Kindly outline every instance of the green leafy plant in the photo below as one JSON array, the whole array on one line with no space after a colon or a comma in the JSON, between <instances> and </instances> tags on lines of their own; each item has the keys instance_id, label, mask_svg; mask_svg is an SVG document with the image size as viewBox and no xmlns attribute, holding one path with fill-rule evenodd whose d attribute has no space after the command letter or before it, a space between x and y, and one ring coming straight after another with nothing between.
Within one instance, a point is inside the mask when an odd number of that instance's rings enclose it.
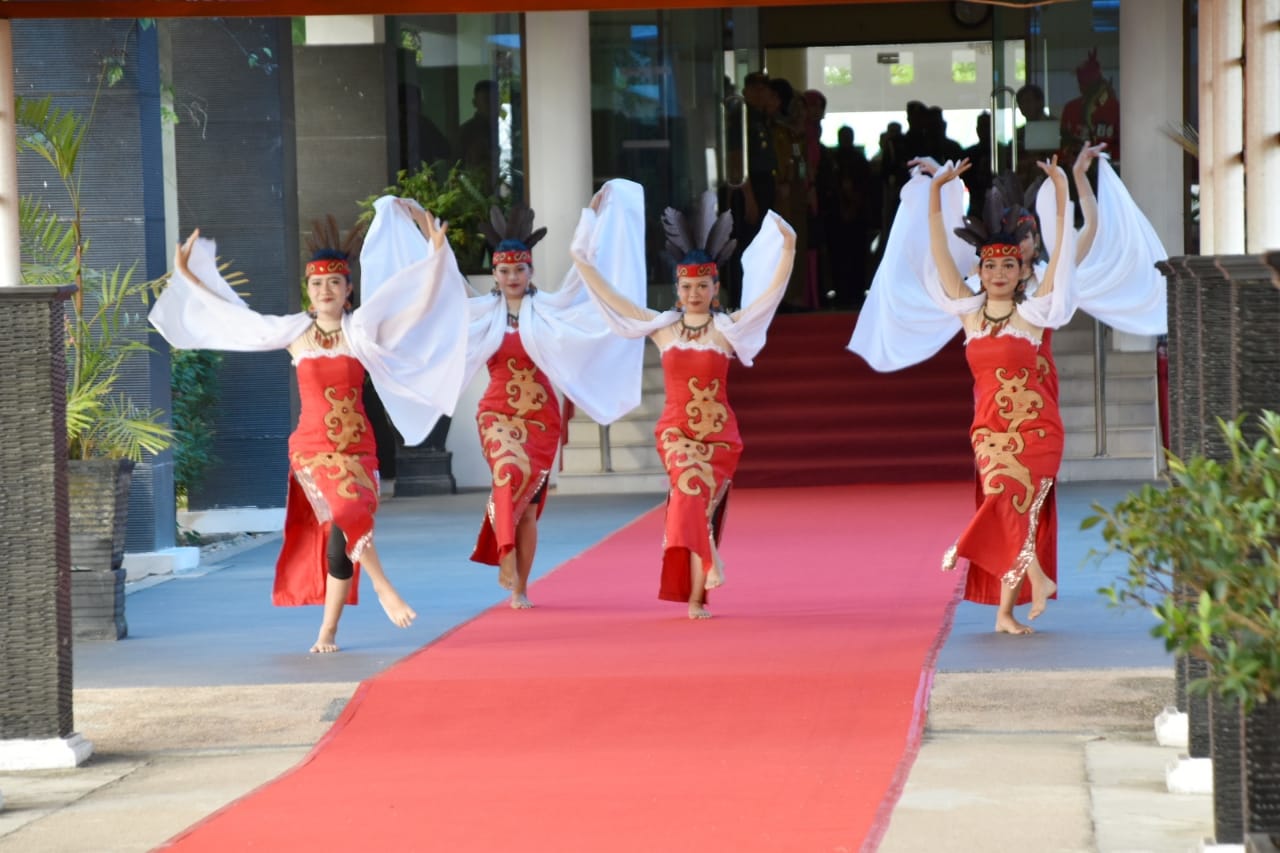
<instances>
[{"instance_id":1,"label":"green leafy plant","mask_svg":"<svg viewBox=\"0 0 1280 853\"><path fill-rule=\"evenodd\" d=\"M180 507L185 506L190 490L201 482L206 472L217 460L212 450L216 434L209 414L217 399L217 380L222 358L220 353L208 350L173 350L171 360L172 420L174 439L174 475L175 489Z\"/></svg>"},{"instance_id":2,"label":"green leafy plant","mask_svg":"<svg viewBox=\"0 0 1280 853\"><path fill-rule=\"evenodd\" d=\"M89 243L84 233L79 158L92 122L96 96L88 117L55 107L49 99L15 98L19 149L39 156L52 168L66 194L70 215L64 217L45 199L29 195L19 199L19 222L24 284L76 284L77 291L70 302L66 341L68 372L66 424L69 456L74 459L111 458L142 459L143 452L158 453L170 445L172 435L161 410L138 408L118 386L126 360L149 349L135 330L143 328L140 310L158 282L135 280L136 264L103 272L85 264Z\"/></svg>"},{"instance_id":3,"label":"green leafy plant","mask_svg":"<svg viewBox=\"0 0 1280 853\"><path fill-rule=\"evenodd\" d=\"M400 170L397 174L396 182L359 203L362 213L357 221L366 224L373 218L373 203L380 196L389 194L414 200L449 225L447 237L463 273L474 274L485 272L486 246L479 226L489 218L490 209L494 204L506 210L511 203L500 195L490 195L483 191L484 181L475 171L469 171L459 162L446 169L444 164L423 165L415 171Z\"/></svg>"},{"instance_id":4,"label":"green leafy plant","mask_svg":"<svg viewBox=\"0 0 1280 853\"><path fill-rule=\"evenodd\" d=\"M1151 609L1158 621L1151 631L1172 651L1206 660L1209 674L1189 687L1239 701L1246 711L1280 695L1280 415L1267 410L1258 417L1256 439L1246 435L1245 418L1218 422L1230 456L1221 462L1198 455L1182 460L1170 454L1168 483L1162 487L1147 485L1108 510L1095 504L1096 514L1084 520L1084 528L1100 525L1107 548L1102 554L1121 553L1129 557L1127 574L1100 592L1116 605L1131 603Z\"/></svg>"}]
</instances>

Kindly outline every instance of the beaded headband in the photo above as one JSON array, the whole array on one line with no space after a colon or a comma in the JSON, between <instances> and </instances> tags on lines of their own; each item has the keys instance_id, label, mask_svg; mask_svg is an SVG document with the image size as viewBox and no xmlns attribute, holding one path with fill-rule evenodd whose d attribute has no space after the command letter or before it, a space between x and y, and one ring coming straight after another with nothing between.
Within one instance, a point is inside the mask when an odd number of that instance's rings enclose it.
<instances>
[{"instance_id":1,"label":"beaded headband","mask_svg":"<svg viewBox=\"0 0 1280 853\"><path fill-rule=\"evenodd\" d=\"M526 249L524 250L517 250L495 251L492 255L492 266L497 266L501 264L518 264L523 263L532 266L532 256L530 251Z\"/></svg>"},{"instance_id":2,"label":"beaded headband","mask_svg":"<svg viewBox=\"0 0 1280 853\"><path fill-rule=\"evenodd\" d=\"M678 278L695 278L709 276L714 278L718 276L718 269L717 264L708 262L707 263L689 264L677 264L676 271Z\"/></svg>"},{"instance_id":3,"label":"beaded headband","mask_svg":"<svg viewBox=\"0 0 1280 853\"><path fill-rule=\"evenodd\" d=\"M1002 242L988 244L981 246L979 254L981 259L1010 257L1021 258L1021 251L1019 246Z\"/></svg>"},{"instance_id":4,"label":"beaded headband","mask_svg":"<svg viewBox=\"0 0 1280 853\"><path fill-rule=\"evenodd\" d=\"M331 258L322 258L306 262L305 273L307 279L314 275L322 275L339 274L350 278L350 267L346 260Z\"/></svg>"}]
</instances>

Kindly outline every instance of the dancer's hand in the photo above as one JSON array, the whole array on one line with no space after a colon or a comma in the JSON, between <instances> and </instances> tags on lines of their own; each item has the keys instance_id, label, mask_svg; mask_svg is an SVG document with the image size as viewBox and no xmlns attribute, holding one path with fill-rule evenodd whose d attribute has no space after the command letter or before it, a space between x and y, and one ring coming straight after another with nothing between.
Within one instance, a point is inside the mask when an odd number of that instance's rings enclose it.
<instances>
[{"instance_id":1,"label":"dancer's hand","mask_svg":"<svg viewBox=\"0 0 1280 853\"><path fill-rule=\"evenodd\" d=\"M189 267L189 259L194 246L199 236L200 231L197 227L186 240L177 245L174 258L174 270L181 275L191 283L199 285L199 281L192 273Z\"/></svg>"},{"instance_id":2,"label":"dancer's hand","mask_svg":"<svg viewBox=\"0 0 1280 853\"><path fill-rule=\"evenodd\" d=\"M906 165L909 167L918 167L921 172L932 177L943 167L935 159L929 156L921 156L908 161Z\"/></svg>"},{"instance_id":3,"label":"dancer's hand","mask_svg":"<svg viewBox=\"0 0 1280 853\"><path fill-rule=\"evenodd\" d=\"M1073 171L1078 177L1086 174L1095 159L1107 148L1107 142L1101 142L1094 145L1085 145L1081 148L1073 165Z\"/></svg>"},{"instance_id":4,"label":"dancer's hand","mask_svg":"<svg viewBox=\"0 0 1280 853\"><path fill-rule=\"evenodd\" d=\"M1055 153L1050 159L1036 162L1039 167L1053 183L1056 189L1060 192L1066 191L1067 187L1067 178L1065 173L1058 163L1058 157Z\"/></svg>"},{"instance_id":5,"label":"dancer's hand","mask_svg":"<svg viewBox=\"0 0 1280 853\"><path fill-rule=\"evenodd\" d=\"M593 197L589 205L592 210L598 213L607 200L609 188L606 183Z\"/></svg>"},{"instance_id":6,"label":"dancer's hand","mask_svg":"<svg viewBox=\"0 0 1280 853\"><path fill-rule=\"evenodd\" d=\"M439 221L435 216L415 202L403 199L397 199L397 203L411 218L423 234L437 251L443 248L448 225Z\"/></svg>"},{"instance_id":7,"label":"dancer's hand","mask_svg":"<svg viewBox=\"0 0 1280 853\"><path fill-rule=\"evenodd\" d=\"M940 186L964 174L972 168L972 164L967 157L953 165L950 163L940 169L934 176L934 184Z\"/></svg>"}]
</instances>

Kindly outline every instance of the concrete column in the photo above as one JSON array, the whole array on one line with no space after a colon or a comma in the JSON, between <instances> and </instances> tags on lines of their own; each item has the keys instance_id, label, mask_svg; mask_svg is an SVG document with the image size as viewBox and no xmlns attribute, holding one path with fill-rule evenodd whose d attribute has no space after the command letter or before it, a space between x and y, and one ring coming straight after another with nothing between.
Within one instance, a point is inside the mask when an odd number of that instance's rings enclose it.
<instances>
[{"instance_id":1,"label":"concrete column","mask_svg":"<svg viewBox=\"0 0 1280 853\"><path fill-rule=\"evenodd\" d=\"M1123 58L1119 96L1125 149L1136 156L1125 156L1123 176L1125 185L1151 222L1167 251L1172 255L1183 254L1184 218L1183 182L1172 178L1183 173L1184 155L1182 147L1171 142L1161 130L1168 121L1179 122L1184 114L1182 84L1182 10L1180 5L1160 0L1126 0L1120 7L1120 54Z\"/></svg>"},{"instance_id":2,"label":"concrete column","mask_svg":"<svg viewBox=\"0 0 1280 853\"><path fill-rule=\"evenodd\" d=\"M1198 10L1198 79L1199 195L1199 254L1214 254L1216 241L1215 220L1216 199L1213 191L1215 144L1213 114L1215 100L1214 79L1214 43L1215 17L1222 0L1200 0Z\"/></svg>"},{"instance_id":3,"label":"concrete column","mask_svg":"<svg viewBox=\"0 0 1280 853\"><path fill-rule=\"evenodd\" d=\"M1214 139L1212 191L1214 195L1214 254L1239 254L1245 252L1245 190L1243 120L1243 13L1241 0L1218 1L1212 42L1214 55L1212 65L1203 70L1212 74L1214 101L1211 117Z\"/></svg>"},{"instance_id":4,"label":"concrete column","mask_svg":"<svg viewBox=\"0 0 1280 853\"><path fill-rule=\"evenodd\" d=\"M0 19L0 287L20 284L19 214L18 209L19 196L17 171L16 130L14 111L14 74L11 25L8 19Z\"/></svg>"},{"instance_id":5,"label":"concrete column","mask_svg":"<svg viewBox=\"0 0 1280 853\"><path fill-rule=\"evenodd\" d=\"M1246 63L1244 85L1244 116L1246 219L1247 251L1252 254L1280 248L1280 0L1246 0L1244 24Z\"/></svg>"},{"instance_id":6,"label":"concrete column","mask_svg":"<svg viewBox=\"0 0 1280 853\"><path fill-rule=\"evenodd\" d=\"M548 227L548 236L534 248L534 261L542 286L556 287L569 263L568 248L582 208L588 203L593 189L590 76L589 12L534 12L525 15L525 79L524 88L529 198L540 224Z\"/></svg>"}]
</instances>

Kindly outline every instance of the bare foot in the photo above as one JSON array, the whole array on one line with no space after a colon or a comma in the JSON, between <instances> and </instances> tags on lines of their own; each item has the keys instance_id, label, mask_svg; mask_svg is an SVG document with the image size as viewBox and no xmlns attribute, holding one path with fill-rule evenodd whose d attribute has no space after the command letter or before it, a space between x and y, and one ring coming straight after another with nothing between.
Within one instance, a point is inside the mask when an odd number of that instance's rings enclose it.
<instances>
[{"instance_id":1,"label":"bare foot","mask_svg":"<svg viewBox=\"0 0 1280 853\"><path fill-rule=\"evenodd\" d=\"M524 593L513 593L510 602L510 607L517 610L530 609L534 606Z\"/></svg>"},{"instance_id":2,"label":"bare foot","mask_svg":"<svg viewBox=\"0 0 1280 853\"><path fill-rule=\"evenodd\" d=\"M416 617L416 613L394 590L377 592L379 601L389 619L398 627L405 628L409 627Z\"/></svg>"},{"instance_id":3,"label":"bare foot","mask_svg":"<svg viewBox=\"0 0 1280 853\"><path fill-rule=\"evenodd\" d=\"M705 605L701 604L690 603L688 613L690 620L704 620L712 617L712 613L706 609Z\"/></svg>"},{"instance_id":4,"label":"bare foot","mask_svg":"<svg viewBox=\"0 0 1280 853\"><path fill-rule=\"evenodd\" d=\"M1049 599L1057 590L1057 584L1042 573L1040 579L1032 578L1032 604L1028 616L1029 620L1034 620L1045 611Z\"/></svg>"},{"instance_id":5,"label":"bare foot","mask_svg":"<svg viewBox=\"0 0 1280 853\"><path fill-rule=\"evenodd\" d=\"M998 633L1005 633L1015 635L1029 635L1035 633L1034 629L1017 621L1015 617L1011 615L998 614L996 619L995 630Z\"/></svg>"},{"instance_id":6,"label":"bare foot","mask_svg":"<svg viewBox=\"0 0 1280 853\"><path fill-rule=\"evenodd\" d=\"M712 569L708 572L705 584L705 588L709 590L722 586L725 581L724 564L717 559L713 565Z\"/></svg>"},{"instance_id":7,"label":"bare foot","mask_svg":"<svg viewBox=\"0 0 1280 853\"><path fill-rule=\"evenodd\" d=\"M498 578L498 583L503 589L514 590L517 579L517 571L514 563L509 566L500 566Z\"/></svg>"},{"instance_id":8,"label":"bare foot","mask_svg":"<svg viewBox=\"0 0 1280 853\"><path fill-rule=\"evenodd\" d=\"M327 629L322 627L319 633L317 640L310 649L310 653L326 654L339 651L339 647L336 643L336 628L332 629Z\"/></svg>"}]
</instances>

